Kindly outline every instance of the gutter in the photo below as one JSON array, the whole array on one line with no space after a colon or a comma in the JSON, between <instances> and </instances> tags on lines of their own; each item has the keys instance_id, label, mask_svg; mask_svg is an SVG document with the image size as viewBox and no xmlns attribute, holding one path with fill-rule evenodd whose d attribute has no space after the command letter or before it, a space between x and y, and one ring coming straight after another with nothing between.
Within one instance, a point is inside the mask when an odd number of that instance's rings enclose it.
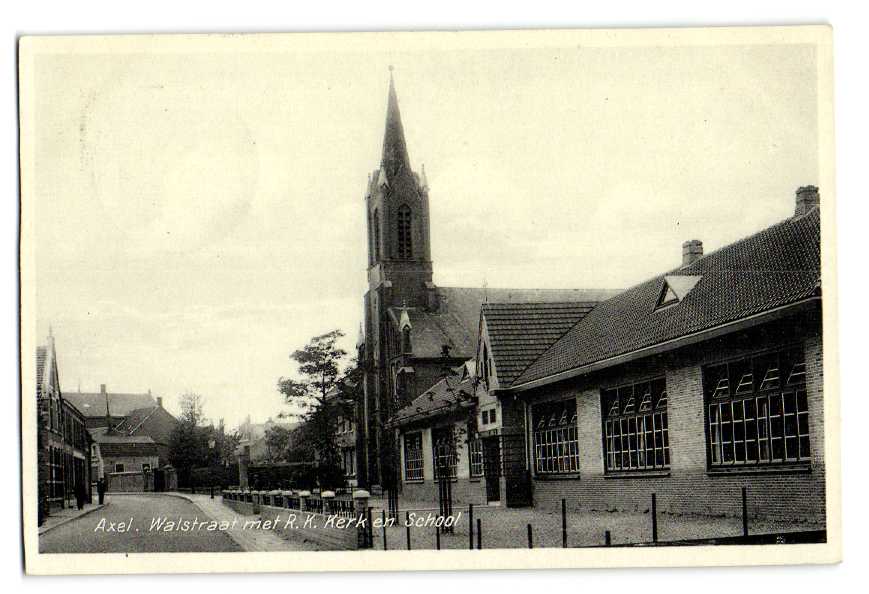
<instances>
[{"instance_id":1,"label":"gutter","mask_svg":"<svg viewBox=\"0 0 869 594\"><path fill-rule=\"evenodd\" d=\"M509 392L522 392L625 363L697 343L784 317L788 315L810 309L814 303L822 301L820 296L813 296L806 299L703 330L598 361L514 386L509 387Z\"/></svg>"}]
</instances>

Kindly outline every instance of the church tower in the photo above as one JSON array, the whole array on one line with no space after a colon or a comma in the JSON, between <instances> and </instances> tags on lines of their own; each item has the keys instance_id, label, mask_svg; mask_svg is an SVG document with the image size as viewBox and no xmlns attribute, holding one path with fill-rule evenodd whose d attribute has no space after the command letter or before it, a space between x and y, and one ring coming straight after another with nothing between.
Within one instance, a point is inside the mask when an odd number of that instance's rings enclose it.
<instances>
[{"instance_id":1,"label":"church tower","mask_svg":"<svg viewBox=\"0 0 869 594\"><path fill-rule=\"evenodd\" d=\"M400 403L395 400L395 379L391 370L395 359L403 354L399 331L391 319L400 309L406 318L408 309L427 312L438 311L437 291L433 283L429 227L430 223L428 190L424 169L417 173L411 168L393 77L390 72L385 128L380 166L370 174L365 197L368 245L368 289L364 298L364 336L360 338L359 360L364 370L364 404L362 413L364 432L357 443L361 454L358 463L360 484L377 484L396 480L390 470L396 468L396 462L390 459L392 448L385 424Z\"/></svg>"},{"instance_id":2,"label":"church tower","mask_svg":"<svg viewBox=\"0 0 869 594\"><path fill-rule=\"evenodd\" d=\"M424 170L419 174L412 170L405 139L394 82L390 73L386 121L380 167L371 174L366 194L366 205L368 228L368 270L369 290L382 289L383 307L406 306L431 308L436 306L433 300L432 269L430 247L428 190Z\"/></svg>"}]
</instances>

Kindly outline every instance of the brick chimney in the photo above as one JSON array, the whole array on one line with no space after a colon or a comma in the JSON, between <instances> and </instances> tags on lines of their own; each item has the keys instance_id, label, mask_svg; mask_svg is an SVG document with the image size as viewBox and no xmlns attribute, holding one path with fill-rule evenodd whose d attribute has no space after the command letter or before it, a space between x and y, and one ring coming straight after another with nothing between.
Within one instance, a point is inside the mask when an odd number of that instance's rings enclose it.
<instances>
[{"instance_id":1,"label":"brick chimney","mask_svg":"<svg viewBox=\"0 0 869 594\"><path fill-rule=\"evenodd\" d=\"M163 402L162 397L156 397L157 406L161 408L163 407Z\"/></svg>"},{"instance_id":2,"label":"brick chimney","mask_svg":"<svg viewBox=\"0 0 869 594\"><path fill-rule=\"evenodd\" d=\"M684 242L682 245L682 267L687 266L695 262L703 256L703 245L701 240L690 240Z\"/></svg>"},{"instance_id":3,"label":"brick chimney","mask_svg":"<svg viewBox=\"0 0 869 594\"><path fill-rule=\"evenodd\" d=\"M796 192L795 216L801 216L807 213L815 207L819 206L820 200L818 187L811 185L807 186L799 187Z\"/></svg>"}]
</instances>

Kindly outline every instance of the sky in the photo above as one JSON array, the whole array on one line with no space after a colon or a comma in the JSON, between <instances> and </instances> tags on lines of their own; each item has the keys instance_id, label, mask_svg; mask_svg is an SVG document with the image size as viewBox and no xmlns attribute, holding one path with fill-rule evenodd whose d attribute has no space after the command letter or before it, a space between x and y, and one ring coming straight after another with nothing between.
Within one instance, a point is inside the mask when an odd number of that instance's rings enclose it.
<instances>
[{"instance_id":1,"label":"sky","mask_svg":"<svg viewBox=\"0 0 869 594\"><path fill-rule=\"evenodd\" d=\"M817 90L815 50L809 45L587 46L399 50L385 42L381 47L324 51L184 51L44 53L34 61L34 253L38 340L43 344L50 324L56 341L63 390L151 392L176 412L178 396L190 390L205 396L205 415L234 427L247 415L259 422L286 410L276 389L278 378L295 373L289 354L314 336L339 327L347 334L342 345L352 352L361 320L367 268L364 201L367 175L379 166L390 65L394 75L412 167L425 169L430 188L431 238L436 285L535 288L626 288L680 263L682 241L701 238L707 253L792 215L796 187L819 182Z\"/></svg>"}]
</instances>

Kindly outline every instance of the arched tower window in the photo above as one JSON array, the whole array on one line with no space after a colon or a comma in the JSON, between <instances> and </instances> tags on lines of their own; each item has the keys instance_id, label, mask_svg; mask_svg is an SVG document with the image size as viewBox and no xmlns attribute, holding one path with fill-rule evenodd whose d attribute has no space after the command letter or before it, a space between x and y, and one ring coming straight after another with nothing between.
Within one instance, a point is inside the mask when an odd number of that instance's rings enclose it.
<instances>
[{"instance_id":1,"label":"arched tower window","mask_svg":"<svg viewBox=\"0 0 869 594\"><path fill-rule=\"evenodd\" d=\"M401 205L398 210L398 217L397 221L398 227L397 231L398 243L398 255L399 259L409 259L413 258L412 234L412 214L410 208L406 205Z\"/></svg>"},{"instance_id":2,"label":"arched tower window","mask_svg":"<svg viewBox=\"0 0 869 594\"><path fill-rule=\"evenodd\" d=\"M379 211L375 208L373 215L372 223L373 229L374 257L376 262L380 260L380 247L381 243L380 238L380 222Z\"/></svg>"}]
</instances>

